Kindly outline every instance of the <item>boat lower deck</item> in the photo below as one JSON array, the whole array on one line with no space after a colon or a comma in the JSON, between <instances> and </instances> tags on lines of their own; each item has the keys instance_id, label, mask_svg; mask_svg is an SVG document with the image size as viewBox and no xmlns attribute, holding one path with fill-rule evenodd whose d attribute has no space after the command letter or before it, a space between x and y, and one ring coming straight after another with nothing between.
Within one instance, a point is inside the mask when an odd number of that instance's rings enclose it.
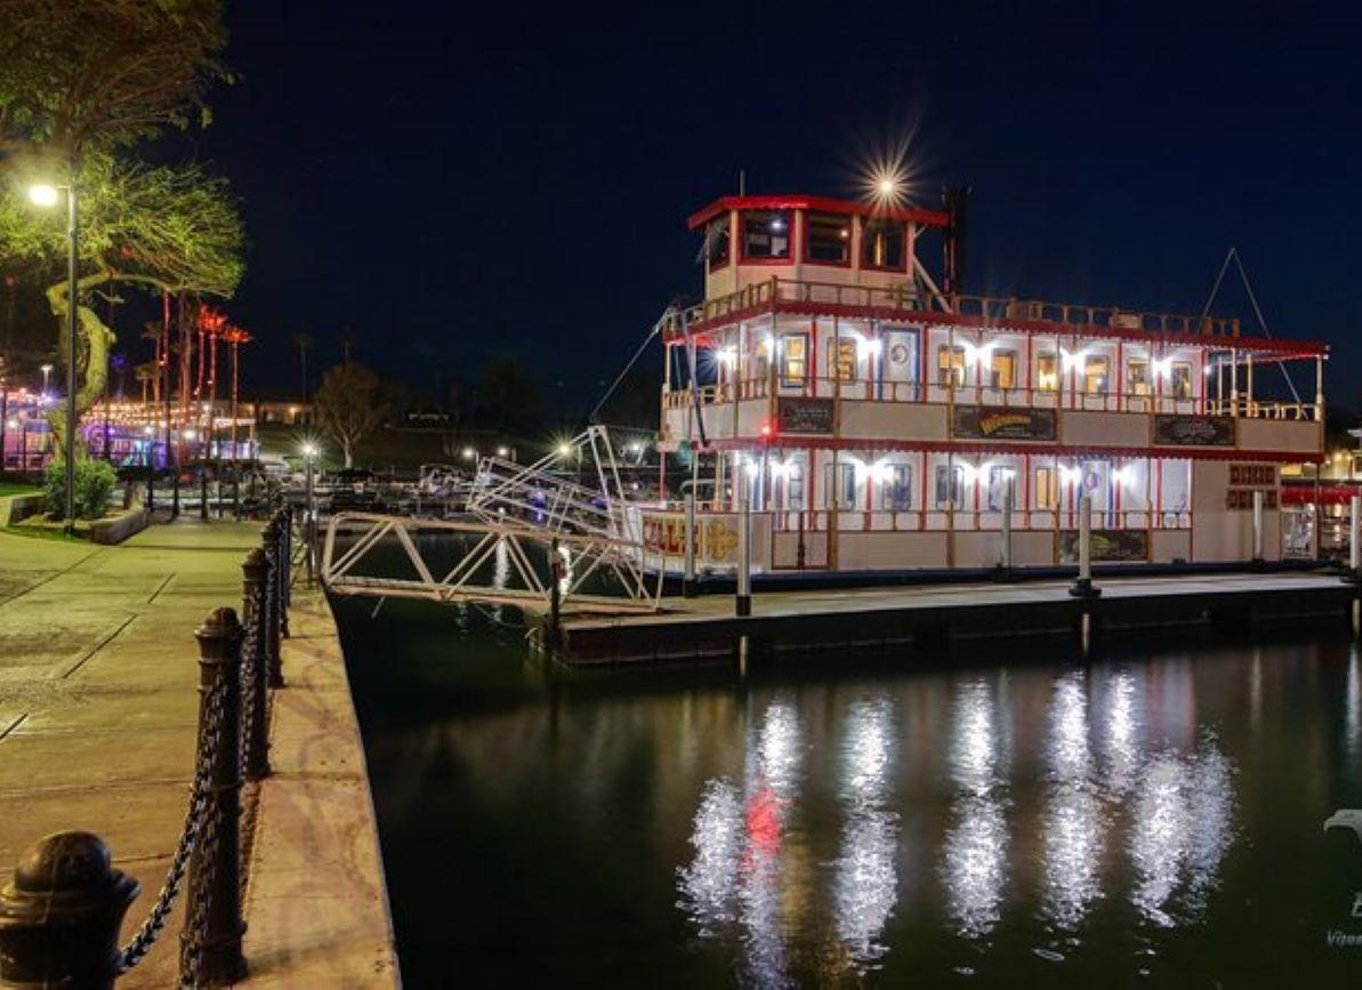
<instances>
[{"instance_id":1,"label":"boat lower deck","mask_svg":"<svg viewBox=\"0 0 1362 990\"><path fill-rule=\"evenodd\" d=\"M737 616L733 596L668 597L659 613L622 616L563 615L555 653L570 665L691 659L734 654L744 638L775 650L1028 636L1073 636L1093 632L1214 625L1233 628L1294 621L1309 627L1337 626L1355 617L1358 588L1332 574L1235 572L1210 575L1124 577L1101 580L1101 597L1074 598L1067 580L767 592L752 597L750 616ZM540 630L546 639L551 631L541 618Z\"/></svg>"}]
</instances>

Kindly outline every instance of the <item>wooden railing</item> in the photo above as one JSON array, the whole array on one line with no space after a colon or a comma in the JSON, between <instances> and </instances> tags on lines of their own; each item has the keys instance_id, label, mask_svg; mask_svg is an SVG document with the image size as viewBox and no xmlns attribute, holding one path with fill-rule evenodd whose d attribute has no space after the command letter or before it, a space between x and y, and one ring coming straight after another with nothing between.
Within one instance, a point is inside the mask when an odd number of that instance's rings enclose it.
<instances>
[{"instance_id":1,"label":"wooden railing","mask_svg":"<svg viewBox=\"0 0 1362 990\"><path fill-rule=\"evenodd\" d=\"M823 533L835 526L839 532L1001 532L1003 524L1002 510L946 509L867 510L859 509L788 509L752 510L752 518L769 517L772 531L777 533L790 532ZM1093 510L1092 525L1095 530L1191 530L1193 514L1184 508ZM1076 508L1062 507L1058 509L1016 509L1012 514L1013 532L1048 532L1077 529L1080 515ZM696 511L702 517L707 514L733 515L734 506L707 501L697 504ZM669 503L666 512L684 512L683 503Z\"/></svg>"},{"instance_id":2,"label":"wooden railing","mask_svg":"<svg viewBox=\"0 0 1362 990\"><path fill-rule=\"evenodd\" d=\"M1118 308L993 296L962 295L946 296L920 292L915 284L907 282L894 286L851 285L775 278L746 286L732 293L675 312L664 327L669 336L681 332L683 325L696 327L717 319L783 302L894 310L905 313L933 313L987 320L1038 321L1073 327L1106 327L1115 330L1239 337L1240 325L1238 318L1207 317L1129 310Z\"/></svg>"}]
</instances>

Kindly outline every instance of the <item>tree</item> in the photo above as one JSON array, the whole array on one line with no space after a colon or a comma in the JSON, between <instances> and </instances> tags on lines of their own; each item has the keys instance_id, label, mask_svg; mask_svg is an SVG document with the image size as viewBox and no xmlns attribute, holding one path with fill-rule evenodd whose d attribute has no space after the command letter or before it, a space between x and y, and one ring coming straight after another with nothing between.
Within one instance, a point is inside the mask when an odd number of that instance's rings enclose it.
<instances>
[{"instance_id":1,"label":"tree","mask_svg":"<svg viewBox=\"0 0 1362 990\"><path fill-rule=\"evenodd\" d=\"M116 282L159 291L230 297L245 270L241 257L244 235L236 207L225 180L208 174L200 165L151 168L101 153L88 155L77 175L82 203L78 291L82 298L99 286ZM33 208L21 197L21 191L8 185L0 194L0 254L30 257L59 268L66 251L62 218ZM114 336L92 306L77 300L79 336L77 414L87 410L103 392L107 370L106 357ZM59 328L64 326L69 303L67 281L62 277L45 291ZM66 441L64 410L53 410L52 423L60 444ZM66 361L67 335L59 332L59 356Z\"/></svg>"},{"instance_id":2,"label":"tree","mask_svg":"<svg viewBox=\"0 0 1362 990\"><path fill-rule=\"evenodd\" d=\"M540 398L538 383L526 372L518 357L510 355L490 361L482 370L477 388L478 404L484 417L499 431L514 423L522 422L534 413Z\"/></svg>"},{"instance_id":3,"label":"tree","mask_svg":"<svg viewBox=\"0 0 1362 990\"><path fill-rule=\"evenodd\" d=\"M33 152L65 162L75 162L87 151L127 147L156 135L167 126L186 128L196 117L201 124L210 119L204 99L211 84L231 77L218 58L227 40L220 0L0 0L0 150L13 160Z\"/></svg>"},{"instance_id":4,"label":"tree","mask_svg":"<svg viewBox=\"0 0 1362 990\"><path fill-rule=\"evenodd\" d=\"M358 443L384 422L389 410L389 402L381 380L373 371L360 364L350 362L335 366L328 370L314 396L314 409L318 423L341 448L346 468L352 467L354 450Z\"/></svg>"}]
</instances>

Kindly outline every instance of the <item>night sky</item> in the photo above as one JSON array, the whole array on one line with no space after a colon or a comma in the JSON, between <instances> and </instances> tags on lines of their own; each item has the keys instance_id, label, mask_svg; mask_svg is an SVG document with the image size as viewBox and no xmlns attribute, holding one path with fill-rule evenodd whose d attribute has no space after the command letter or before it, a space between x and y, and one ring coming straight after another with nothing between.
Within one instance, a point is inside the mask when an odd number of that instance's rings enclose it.
<instances>
[{"instance_id":1,"label":"night sky","mask_svg":"<svg viewBox=\"0 0 1362 990\"><path fill-rule=\"evenodd\" d=\"M906 139L915 200L935 206L944 182L971 186L967 290L1197 314L1230 245L1238 246L1274 334L1325 339L1336 346L1328 377L1335 401L1357 400L1362 155L1362 14L1300 4L1144 4L1127 17L1098 12L1100 5L842 5L703 8L696 4L605 13L567 4L547 13L519 4L444 4L389 0L354 14L345 4L252 3L229 3L230 61L241 81L214 96L215 124L197 140L197 155L217 161L241 195L251 245L246 278L228 312L257 337L249 377L255 386L297 389L296 332L317 336L316 367L338 361L342 334L356 337L355 358L431 392L450 374L471 384L488 356L517 352L549 387L550 411L583 411L618 372L669 300L702 287L686 215L747 179L747 190L857 196L857 170L877 153ZM1252 318L1235 278L1214 311Z\"/></svg>"}]
</instances>

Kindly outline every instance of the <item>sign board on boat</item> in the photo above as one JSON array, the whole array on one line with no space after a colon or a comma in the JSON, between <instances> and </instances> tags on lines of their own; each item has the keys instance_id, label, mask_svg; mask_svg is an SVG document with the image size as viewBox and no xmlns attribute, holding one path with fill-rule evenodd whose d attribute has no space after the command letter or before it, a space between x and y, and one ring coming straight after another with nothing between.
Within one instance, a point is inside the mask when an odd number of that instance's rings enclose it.
<instances>
[{"instance_id":1,"label":"sign board on boat","mask_svg":"<svg viewBox=\"0 0 1362 990\"><path fill-rule=\"evenodd\" d=\"M1091 559L1096 562L1141 562L1149 559L1149 544L1148 531L1141 529L1093 529L1092 534ZM1078 559L1078 530L1065 530L1060 533L1060 563L1076 563Z\"/></svg>"},{"instance_id":2,"label":"sign board on boat","mask_svg":"<svg viewBox=\"0 0 1362 990\"><path fill-rule=\"evenodd\" d=\"M1226 416L1197 416L1181 414L1156 414L1154 424L1153 441L1155 445L1176 446L1235 446L1234 418Z\"/></svg>"},{"instance_id":3,"label":"sign board on boat","mask_svg":"<svg viewBox=\"0 0 1362 990\"><path fill-rule=\"evenodd\" d=\"M1055 440L1057 436L1056 413L1053 409L986 406L957 406L953 408L952 437L962 439L1007 440Z\"/></svg>"},{"instance_id":4,"label":"sign board on boat","mask_svg":"<svg viewBox=\"0 0 1362 990\"><path fill-rule=\"evenodd\" d=\"M834 400L829 398L779 397L777 408L777 426L779 434L800 434L831 435L834 431L835 413Z\"/></svg>"}]
</instances>

